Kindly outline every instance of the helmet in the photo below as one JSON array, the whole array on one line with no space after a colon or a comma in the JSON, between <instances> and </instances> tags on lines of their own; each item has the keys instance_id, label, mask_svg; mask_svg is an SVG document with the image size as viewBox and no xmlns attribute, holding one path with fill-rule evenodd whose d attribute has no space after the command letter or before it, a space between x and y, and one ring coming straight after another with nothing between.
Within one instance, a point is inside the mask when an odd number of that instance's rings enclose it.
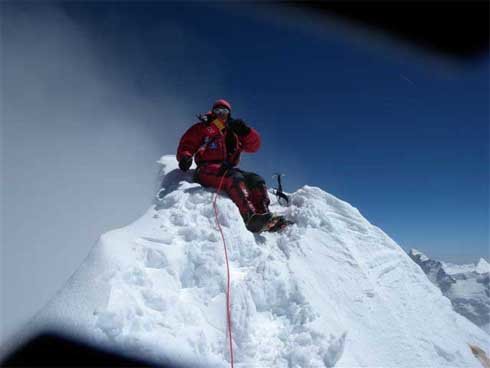
<instances>
[{"instance_id":1,"label":"helmet","mask_svg":"<svg viewBox=\"0 0 490 368\"><path fill-rule=\"evenodd\" d=\"M228 109L231 113L232 107L231 109L231 104L227 101L223 99L218 99L220 100L215 101L212 107L212 110L217 107L224 107Z\"/></svg>"}]
</instances>

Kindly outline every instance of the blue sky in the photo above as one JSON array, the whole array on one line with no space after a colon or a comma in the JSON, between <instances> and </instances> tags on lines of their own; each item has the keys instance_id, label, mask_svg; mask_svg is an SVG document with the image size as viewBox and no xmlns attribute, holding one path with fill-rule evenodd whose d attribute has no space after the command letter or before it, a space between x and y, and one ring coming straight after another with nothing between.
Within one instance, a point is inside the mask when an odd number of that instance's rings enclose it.
<instances>
[{"instance_id":1,"label":"blue sky","mask_svg":"<svg viewBox=\"0 0 490 368\"><path fill-rule=\"evenodd\" d=\"M137 61L126 67L126 72L134 75L134 87L149 98L158 94L168 81L168 74L159 74L159 64L171 69L175 94L194 99L196 113L206 109L214 98L225 97L233 103L236 114L248 121L262 133L263 147L259 154L244 159L242 167L258 171L269 179L275 170L286 172L285 187L292 191L304 184L317 185L359 208L368 219L379 226L406 248L417 247L436 257L453 260L473 260L480 256L488 256L489 154L489 58L463 65L437 59L412 50L405 45L385 42L375 37L341 33L334 25L314 28L301 24L302 18L289 18L286 14L268 20L269 11L262 9L261 16L253 17L253 7L220 7L191 4L179 5L164 3L146 5L109 3L89 5L65 5L70 16L93 31L103 33L107 43L116 43L119 57ZM196 36L194 40L174 38L181 52L177 58L173 52L174 45L160 44L158 25L170 20ZM210 68L218 75L215 85L201 85L199 73L204 73Z\"/></svg>"}]
</instances>

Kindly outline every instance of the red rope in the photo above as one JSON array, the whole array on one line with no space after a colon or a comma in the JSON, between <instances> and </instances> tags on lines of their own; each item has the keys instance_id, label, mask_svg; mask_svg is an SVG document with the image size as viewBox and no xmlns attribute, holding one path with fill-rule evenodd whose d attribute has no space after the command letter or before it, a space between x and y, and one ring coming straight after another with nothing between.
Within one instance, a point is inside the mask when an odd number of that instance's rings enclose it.
<instances>
[{"instance_id":1,"label":"red rope","mask_svg":"<svg viewBox=\"0 0 490 368\"><path fill-rule=\"evenodd\" d=\"M230 359L231 367L233 368L234 366L233 346L232 341L231 313L230 300L230 273L228 257L226 244L224 235L220 224L218 218L218 212L216 204L217 198L220 191L222 187L223 182L226 172L222 175L218 188L213 201L213 205L215 214L215 219L223 241L224 251L226 263L227 271L227 278L226 301L226 306L227 324L229 344L230 355Z\"/></svg>"}]
</instances>

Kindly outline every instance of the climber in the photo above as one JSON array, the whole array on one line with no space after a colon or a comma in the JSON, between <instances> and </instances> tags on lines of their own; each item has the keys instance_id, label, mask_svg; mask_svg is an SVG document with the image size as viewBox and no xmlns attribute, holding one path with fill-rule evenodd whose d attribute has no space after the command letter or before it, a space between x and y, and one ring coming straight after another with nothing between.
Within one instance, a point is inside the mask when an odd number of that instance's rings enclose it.
<instances>
[{"instance_id":1,"label":"climber","mask_svg":"<svg viewBox=\"0 0 490 368\"><path fill-rule=\"evenodd\" d=\"M236 167L239 163L241 151L252 153L257 151L260 146L260 134L241 119L232 118L231 113L232 109L230 103L223 98L213 103L212 110L198 116L199 121L189 128L181 138L177 151L177 160L181 170L186 171L191 168L193 156L197 166L193 179L205 187L218 188L222 179L222 188L237 206L248 230L257 233L265 230L272 231L277 231L284 227L286 222L282 216L273 215L269 210L270 202L265 181L261 176L251 172L244 171Z\"/></svg>"}]
</instances>

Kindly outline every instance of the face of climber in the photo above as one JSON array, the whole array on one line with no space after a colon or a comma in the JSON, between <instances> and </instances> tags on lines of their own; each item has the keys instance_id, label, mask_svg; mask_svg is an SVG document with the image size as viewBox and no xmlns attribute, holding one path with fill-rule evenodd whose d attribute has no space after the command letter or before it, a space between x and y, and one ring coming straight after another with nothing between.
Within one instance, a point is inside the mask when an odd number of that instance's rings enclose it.
<instances>
[{"instance_id":1,"label":"face of climber","mask_svg":"<svg viewBox=\"0 0 490 368\"><path fill-rule=\"evenodd\" d=\"M215 116L221 120L226 121L230 113L229 109L225 108L227 107L219 106L218 106L213 109L213 114L214 112Z\"/></svg>"}]
</instances>

